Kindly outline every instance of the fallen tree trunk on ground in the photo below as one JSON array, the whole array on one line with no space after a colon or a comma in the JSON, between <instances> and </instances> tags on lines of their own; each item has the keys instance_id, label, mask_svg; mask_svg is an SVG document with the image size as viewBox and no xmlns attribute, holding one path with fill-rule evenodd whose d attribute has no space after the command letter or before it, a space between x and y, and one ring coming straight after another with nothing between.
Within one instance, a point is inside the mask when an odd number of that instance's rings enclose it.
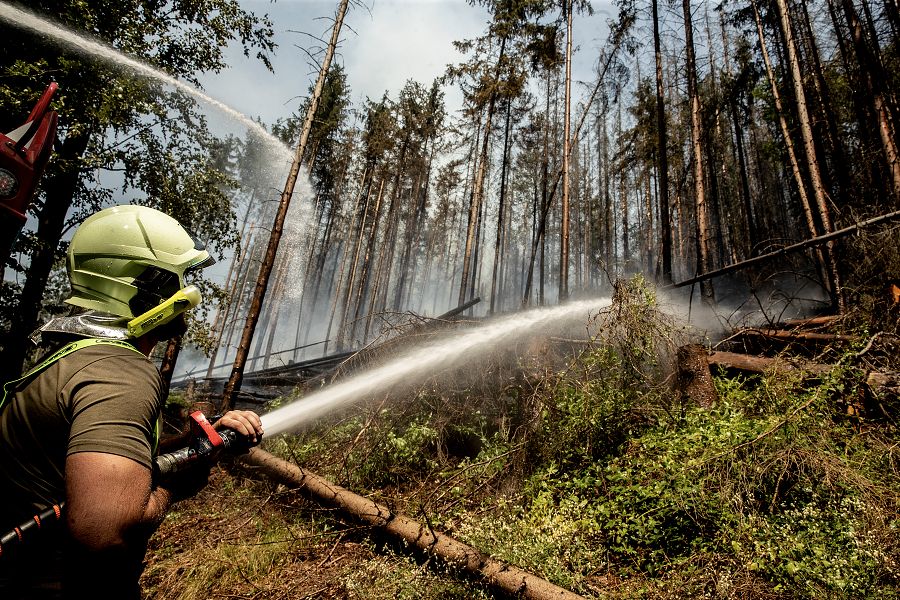
<instances>
[{"instance_id":1,"label":"fallen tree trunk on ground","mask_svg":"<svg viewBox=\"0 0 900 600\"><path fill-rule=\"evenodd\" d=\"M320 503L337 509L393 537L398 538L426 553L464 570L467 574L479 578L504 593L533 600L576 600L582 597L515 567L490 558L476 549L409 518L392 512L389 508L353 493L297 466L259 449L255 448L238 459L246 465L257 468L264 474L272 479L290 486L296 486L298 490Z\"/></svg>"},{"instance_id":2,"label":"fallen tree trunk on ground","mask_svg":"<svg viewBox=\"0 0 900 600\"><path fill-rule=\"evenodd\" d=\"M774 358L727 352L712 352L708 358L709 365L757 373L763 373L769 371L793 371L800 370L816 374L822 374L830 371L833 366L806 361L790 361L780 358Z\"/></svg>"},{"instance_id":3,"label":"fallen tree trunk on ground","mask_svg":"<svg viewBox=\"0 0 900 600\"><path fill-rule=\"evenodd\" d=\"M785 341L810 342L817 342L828 343L845 342L850 343L860 341L860 336L790 330L747 328L738 331L735 335L750 336L754 336Z\"/></svg>"},{"instance_id":4,"label":"fallen tree trunk on ground","mask_svg":"<svg viewBox=\"0 0 900 600\"><path fill-rule=\"evenodd\" d=\"M708 358L709 367L715 366L754 373L801 371L816 376L831 372L835 365L825 364L808 361L747 355L738 353L716 351L711 353ZM889 393L896 394L900 389L900 372L889 372L869 371L864 373L866 386L874 393Z\"/></svg>"},{"instance_id":5,"label":"fallen tree trunk on ground","mask_svg":"<svg viewBox=\"0 0 900 600\"><path fill-rule=\"evenodd\" d=\"M863 372L866 393L857 398L849 397L847 411L852 415L880 414L889 421L896 423L897 402L900 397L900 372L886 372L870 371ZM766 357L727 352L712 352L708 358L709 366L754 373L800 372L816 377L825 375L836 366L808 361Z\"/></svg>"},{"instance_id":6,"label":"fallen tree trunk on ground","mask_svg":"<svg viewBox=\"0 0 900 600\"><path fill-rule=\"evenodd\" d=\"M866 383L870 388L877 389L886 389L894 391L900 391L900 372L884 373L873 371L868 373Z\"/></svg>"},{"instance_id":7,"label":"fallen tree trunk on ground","mask_svg":"<svg viewBox=\"0 0 900 600\"><path fill-rule=\"evenodd\" d=\"M828 326L838 322L845 317L842 315L828 315L826 316L822 316L789 320L782 323L782 326L798 328L818 326Z\"/></svg>"}]
</instances>

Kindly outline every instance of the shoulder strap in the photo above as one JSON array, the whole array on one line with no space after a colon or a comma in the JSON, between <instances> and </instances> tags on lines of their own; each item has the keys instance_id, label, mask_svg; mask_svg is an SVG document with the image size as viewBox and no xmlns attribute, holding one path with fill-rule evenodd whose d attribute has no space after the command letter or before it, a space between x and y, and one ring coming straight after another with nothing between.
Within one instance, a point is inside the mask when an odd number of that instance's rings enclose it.
<instances>
[{"instance_id":1,"label":"shoulder strap","mask_svg":"<svg viewBox=\"0 0 900 600\"><path fill-rule=\"evenodd\" d=\"M112 345L128 349L143 355L140 351L135 348L132 344L124 341L100 338L87 338L74 341L64 346L52 354L21 377L15 380L8 382L3 385L3 393L0 399L0 411L4 407L10 393L14 390L22 383L32 378L51 366L54 363L64 357L80 349L97 345Z\"/></svg>"}]
</instances>

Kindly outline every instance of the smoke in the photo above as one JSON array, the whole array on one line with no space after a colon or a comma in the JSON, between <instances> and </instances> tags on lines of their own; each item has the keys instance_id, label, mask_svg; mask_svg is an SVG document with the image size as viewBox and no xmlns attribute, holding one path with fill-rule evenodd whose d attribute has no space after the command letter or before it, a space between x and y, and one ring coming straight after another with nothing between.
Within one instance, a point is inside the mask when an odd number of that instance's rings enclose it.
<instances>
[{"instance_id":1,"label":"smoke","mask_svg":"<svg viewBox=\"0 0 900 600\"><path fill-rule=\"evenodd\" d=\"M770 277L752 286L739 278L721 278L715 285L715 302L712 307L701 300L698 286L693 290L686 288L657 291L658 297L665 310L686 324L705 332L707 339L717 341L737 328L766 325L816 314L830 307L830 300L826 292L819 283L799 274L787 274L777 277Z\"/></svg>"}]
</instances>

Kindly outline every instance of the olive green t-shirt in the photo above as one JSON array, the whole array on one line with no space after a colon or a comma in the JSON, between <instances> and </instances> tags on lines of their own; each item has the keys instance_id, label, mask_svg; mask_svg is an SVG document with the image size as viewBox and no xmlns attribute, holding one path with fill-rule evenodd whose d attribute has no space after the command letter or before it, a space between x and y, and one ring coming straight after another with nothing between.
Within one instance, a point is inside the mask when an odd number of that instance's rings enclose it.
<instances>
[{"instance_id":1,"label":"olive green t-shirt","mask_svg":"<svg viewBox=\"0 0 900 600\"><path fill-rule=\"evenodd\" d=\"M0 413L0 481L4 482L0 492L0 514L3 521L21 522L36 512L65 500L65 462L68 455L80 452L101 452L127 457L151 469L155 445L155 432L162 405L160 375L154 364L146 357L131 349L102 344L80 349L58 360L17 391Z\"/></svg>"}]
</instances>

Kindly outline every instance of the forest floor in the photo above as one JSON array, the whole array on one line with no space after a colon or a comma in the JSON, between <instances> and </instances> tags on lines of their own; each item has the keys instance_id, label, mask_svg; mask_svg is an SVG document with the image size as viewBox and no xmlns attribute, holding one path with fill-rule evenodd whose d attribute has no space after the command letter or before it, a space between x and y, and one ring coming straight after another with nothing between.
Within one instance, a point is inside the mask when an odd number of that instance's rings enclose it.
<instances>
[{"instance_id":1,"label":"forest floor","mask_svg":"<svg viewBox=\"0 0 900 600\"><path fill-rule=\"evenodd\" d=\"M770 372L755 376L715 372L715 405L702 407L677 389L673 357L686 339L679 325L660 312L653 294L636 284L598 317L588 344L533 344L479 365L477 377L457 371L412 393L363 404L326 418L307 431L264 441L265 449L498 558L584 596L598 598L900 598L900 406L895 393L875 397L864 385L866 370L900 364L894 335L843 322L860 341L854 346L817 349L817 359L834 366L826 372ZM143 583L147 598L198 600L202 598L269 599L494 598L495 591L434 558L422 556L345 515L323 508L284 486L261 479L233 463L215 468L210 486L194 499L177 504L151 542Z\"/></svg>"},{"instance_id":2,"label":"forest floor","mask_svg":"<svg viewBox=\"0 0 900 600\"><path fill-rule=\"evenodd\" d=\"M490 594L439 570L378 538L377 532L348 523L342 517L308 503L289 490L233 475L220 468L215 470L210 486L194 499L183 502L171 513L153 539L143 585L148 598L302 599L307 598L491 598Z\"/></svg>"}]
</instances>

